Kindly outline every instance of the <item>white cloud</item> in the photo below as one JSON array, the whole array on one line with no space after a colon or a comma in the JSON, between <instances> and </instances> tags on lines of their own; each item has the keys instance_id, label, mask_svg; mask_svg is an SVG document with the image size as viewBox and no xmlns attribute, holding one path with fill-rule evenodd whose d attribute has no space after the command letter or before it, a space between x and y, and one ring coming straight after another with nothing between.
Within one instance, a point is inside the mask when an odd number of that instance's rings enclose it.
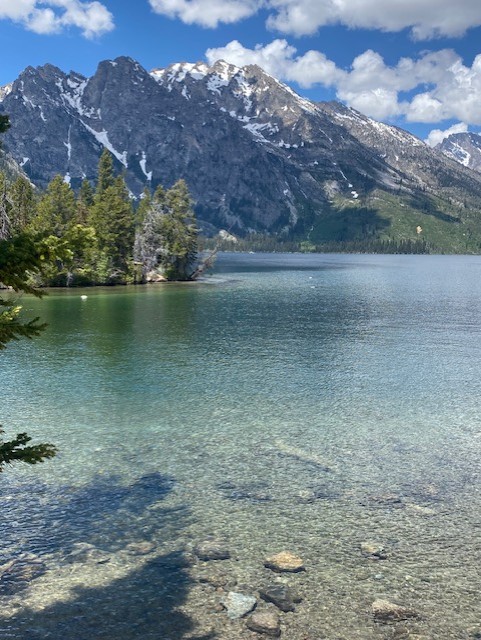
<instances>
[{"instance_id":1,"label":"white cloud","mask_svg":"<svg viewBox=\"0 0 481 640\"><path fill-rule=\"evenodd\" d=\"M366 114L381 120L402 116L413 122L438 122L451 119L481 126L481 55L476 57L471 67L465 65L459 55L454 50L443 50L425 53L418 58L401 58L396 65L389 66L378 53L368 50L354 59L349 69L341 69L321 52L312 50L302 55L284 39L277 39L266 45L258 45L253 49L248 49L235 40L223 47L207 50L206 56L210 63L220 58L237 65L257 64L280 80L293 81L306 88L318 84L336 89L338 99Z\"/></svg>"},{"instance_id":2,"label":"white cloud","mask_svg":"<svg viewBox=\"0 0 481 640\"><path fill-rule=\"evenodd\" d=\"M269 26L285 33L290 33L298 36L315 33L319 27L331 24L342 24L351 28L377 29L382 31L395 32L410 28L414 39L427 39L443 35L460 36L468 29L481 24L481 3L477 0L458 0L454 11L452 0L385 0L381 8L378 0L326 0L322 2L318 0L270 0L269 5L276 12L269 17Z\"/></svg>"},{"instance_id":3,"label":"white cloud","mask_svg":"<svg viewBox=\"0 0 481 640\"><path fill-rule=\"evenodd\" d=\"M178 18L188 24L196 24L206 27L216 28L220 23L234 23L246 18L256 13L263 3L262 0L148 0L155 13L167 16L171 18Z\"/></svg>"},{"instance_id":4,"label":"white cloud","mask_svg":"<svg viewBox=\"0 0 481 640\"><path fill-rule=\"evenodd\" d=\"M309 51L302 56L295 57L297 50L286 41L277 39L265 46L257 45L254 50L246 48L235 39L224 47L208 49L206 53L207 60L212 63L219 59L223 59L238 66L256 64L275 77L284 80L297 82L300 86L307 87L320 83L326 86L334 85L340 78L343 72L336 67L335 63L329 60L323 53L315 51Z\"/></svg>"},{"instance_id":5,"label":"white cloud","mask_svg":"<svg viewBox=\"0 0 481 640\"><path fill-rule=\"evenodd\" d=\"M340 24L352 28L362 28L393 32L410 29L413 38L421 40L444 36L459 37L470 28L481 25L481 3L477 0L457 0L455 7L452 0L384 0L383 7L379 6L379 0L162 0L148 0L156 13L178 18L189 24L194 23L209 27L215 27L220 23L233 23L253 15L262 8L268 12L267 22L269 27L283 33L299 36L315 33L320 27L333 24Z\"/></svg>"},{"instance_id":6,"label":"white cloud","mask_svg":"<svg viewBox=\"0 0 481 640\"><path fill-rule=\"evenodd\" d=\"M440 143L451 134L460 133L464 133L468 131L468 125L464 123L459 123L453 125L447 129L443 130L437 129L432 130L429 134L425 141L429 146L433 147Z\"/></svg>"},{"instance_id":7,"label":"white cloud","mask_svg":"<svg viewBox=\"0 0 481 640\"><path fill-rule=\"evenodd\" d=\"M91 38L110 31L114 28L113 16L104 5L97 1L67 0L0 0L0 19L8 19L21 24L26 28L37 33L44 34L58 33L69 27L78 27L86 38Z\"/></svg>"}]
</instances>

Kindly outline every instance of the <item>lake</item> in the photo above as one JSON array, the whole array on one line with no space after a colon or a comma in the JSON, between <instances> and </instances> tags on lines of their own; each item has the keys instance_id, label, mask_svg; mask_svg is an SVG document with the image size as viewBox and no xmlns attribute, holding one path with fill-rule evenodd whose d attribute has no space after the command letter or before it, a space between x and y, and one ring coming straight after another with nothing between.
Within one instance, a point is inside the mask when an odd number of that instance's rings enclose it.
<instances>
[{"instance_id":1,"label":"lake","mask_svg":"<svg viewBox=\"0 0 481 640\"><path fill-rule=\"evenodd\" d=\"M11 345L0 357L1 420L9 436L20 430L59 447L58 457L37 467L11 467L1 476L0 638L20 640L209 640L240 640L266 637L247 630L246 619L231 619L219 603L228 591L257 596L259 609L276 610L285 640L468 639L481 637L479 587L481 552L481 257L258 254L221 254L212 276L204 283L52 292L42 300L23 298L25 313L39 316L50 325L40 338ZM297 597L294 612L284 613L258 598L259 588L287 585ZM278 574L264 566L265 557L286 550L301 557L306 571ZM380 599L403 606L406 619L385 623L373 614L372 603ZM199 561L197 547L207 542L229 552L224 560Z\"/></svg>"}]
</instances>

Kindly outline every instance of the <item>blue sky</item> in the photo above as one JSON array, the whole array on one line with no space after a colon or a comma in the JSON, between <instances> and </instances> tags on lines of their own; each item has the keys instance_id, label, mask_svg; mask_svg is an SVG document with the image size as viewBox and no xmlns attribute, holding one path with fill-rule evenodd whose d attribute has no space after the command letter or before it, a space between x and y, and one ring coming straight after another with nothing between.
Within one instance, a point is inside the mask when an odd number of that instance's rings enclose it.
<instances>
[{"instance_id":1,"label":"blue sky","mask_svg":"<svg viewBox=\"0 0 481 640\"><path fill-rule=\"evenodd\" d=\"M316 0L80 0L0 0L0 85L12 82L27 65L37 66L49 62L66 71L73 70L89 75L93 74L99 61L127 54L148 69L167 66L173 62L224 59L238 65L256 63L307 97L317 100L337 99L376 119L397 124L435 144L449 131L480 131L481 124L481 0L426 0Z\"/></svg>"}]
</instances>

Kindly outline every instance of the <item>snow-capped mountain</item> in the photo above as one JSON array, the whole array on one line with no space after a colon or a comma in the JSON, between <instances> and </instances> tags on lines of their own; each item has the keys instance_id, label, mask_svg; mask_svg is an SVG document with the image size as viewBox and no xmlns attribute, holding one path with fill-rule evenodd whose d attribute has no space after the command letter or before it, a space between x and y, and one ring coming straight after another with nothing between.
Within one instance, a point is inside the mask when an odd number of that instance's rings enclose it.
<instances>
[{"instance_id":1,"label":"snow-capped mountain","mask_svg":"<svg viewBox=\"0 0 481 640\"><path fill-rule=\"evenodd\" d=\"M481 178L399 128L381 124L339 104L309 102L256 66L237 67L218 60L214 65L181 63L148 72L132 59L124 57L100 63L95 75L88 79L74 72L67 74L52 65L26 69L12 85L0 91L0 111L10 115L12 127L3 137L6 147L35 183L43 187L59 172L76 187L84 177L94 180L101 150L107 146L124 172L132 192L139 195L145 184L170 186L179 177L185 178L196 202L197 216L215 226L244 231L310 230L315 217L330 213L334 201L357 205L376 190L408 198L411 206L417 207L415 195L432 195L470 207L481 199Z\"/></svg>"},{"instance_id":2,"label":"snow-capped mountain","mask_svg":"<svg viewBox=\"0 0 481 640\"><path fill-rule=\"evenodd\" d=\"M477 171L481 171L481 135L474 133L465 132L467 133L460 133L452 134L443 140L437 147L440 150L446 155L464 166Z\"/></svg>"}]
</instances>

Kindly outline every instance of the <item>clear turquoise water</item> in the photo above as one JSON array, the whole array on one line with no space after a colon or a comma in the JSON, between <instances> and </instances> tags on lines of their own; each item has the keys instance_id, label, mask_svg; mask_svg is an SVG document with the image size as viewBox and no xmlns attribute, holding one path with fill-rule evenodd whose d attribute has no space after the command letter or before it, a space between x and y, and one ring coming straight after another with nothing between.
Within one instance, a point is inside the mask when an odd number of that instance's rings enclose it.
<instances>
[{"instance_id":1,"label":"clear turquoise water","mask_svg":"<svg viewBox=\"0 0 481 640\"><path fill-rule=\"evenodd\" d=\"M9 433L27 429L39 440L55 442L61 451L55 460L34 468L10 468L1 478L0 638L176 640L182 638L253 638L242 620L232 621L216 606L223 594L204 582L206 573L223 572L228 587L251 594L276 577L262 566L265 555L291 549L305 560L307 572L282 578L304 598L295 613L282 614L283 637L292 640L395 638L469 639L481 628L479 600L481 508L481 257L262 255L221 255L213 277L201 284L53 292L41 301L25 297L23 308L49 322L49 330L35 341L15 344L0 355L1 419ZM389 626L374 622L369 608L378 597L416 608L421 617ZM225 540L232 553L232 560L191 564L191 547L211 535ZM376 561L360 554L362 541L384 545L388 559ZM42 567L29 581L7 570L12 564ZM80 542L95 545L97 556L71 560ZM133 556L127 544L151 541L153 553Z\"/></svg>"}]
</instances>

